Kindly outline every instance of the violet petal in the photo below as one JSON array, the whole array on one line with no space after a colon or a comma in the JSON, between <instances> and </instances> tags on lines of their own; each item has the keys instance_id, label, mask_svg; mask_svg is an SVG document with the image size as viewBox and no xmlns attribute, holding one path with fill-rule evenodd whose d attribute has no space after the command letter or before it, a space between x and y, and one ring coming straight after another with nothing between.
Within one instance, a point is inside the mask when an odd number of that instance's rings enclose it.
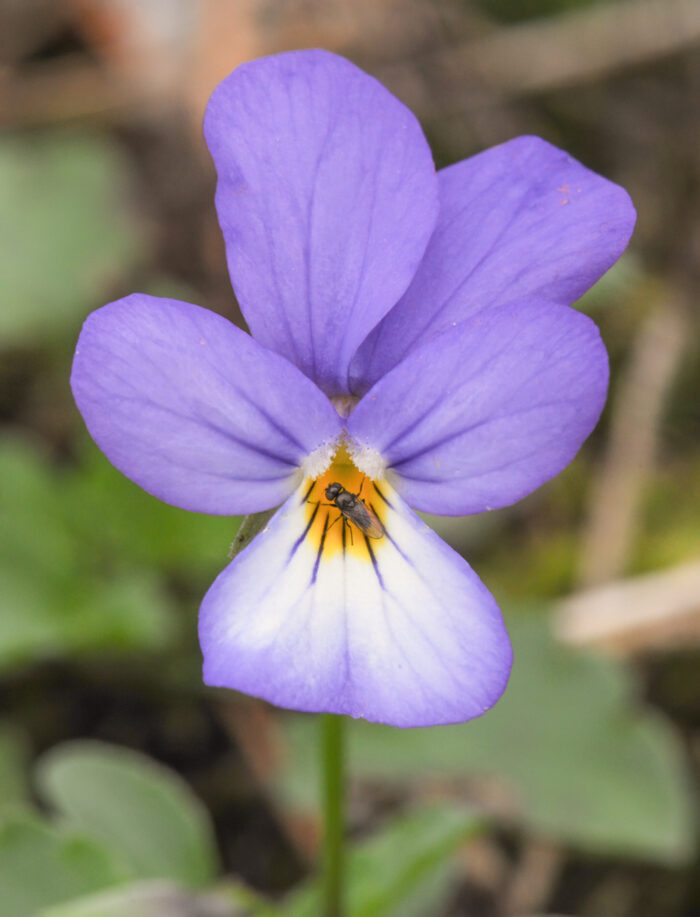
<instances>
[{"instance_id":1,"label":"violet petal","mask_svg":"<svg viewBox=\"0 0 700 917\"><path fill-rule=\"evenodd\" d=\"M415 277L405 295L360 348L351 365L352 386L357 392L365 391L428 335L444 330L483 308L536 297L569 305L595 283L623 253L634 226L635 210L625 190L581 165L569 155L537 137L522 136L439 171L440 211L437 226Z\"/></svg>"},{"instance_id":2,"label":"violet petal","mask_svg":"<svg viewBox=\"0 0 700 917\"><path fill-rule=\"evenodd\" d=\"M233 285L252 334L264 345L288 358L330 395L348 392L347 367L361 341L405 291L420 261L437 217L437 181L428 144L414 115L375 80L344 59L320 50L285 53L241 65L215 89L205 116L205 136L219 173L216 200Z\"/></svg>"},{"instance_id":3,"label":"violet petal","mask_svg":"<svg viewBox=\"0 0 700 917\"><path fill-rule=\"evenodd\" d=\"M324 553L305 534L309 509L302 486L275 515L264 531L221 573L205 597L200 611L200 640L204 657L204 681L210 685L232 688L294 710L346 714L403 728L461 722L482 714L498 700L507 684L512 658L508 637L496 602L466 562L421 521L387 485L381 490L388 502L380 510L387 533L380 539L369 539L371 554L356 527L354 549Z\"/></svg>"},{"instance_id":4,"label":"violet petal","mask_svg":"<svg viewBox=\"0 0 700 917\"><path fill-rule=\"evenodd\" d=\"M342 424L325 395L291 363L266 349L220 315L187 303L135 294L94 311L85 322L76 350L71 381L74 397L93 439L116 467L150 493L180 508L215 514L241 514L266 509L283 501L298 483L300 461L325 442L337 438Z\"/></svg>"},{"instance_id":5,"label":"violet petal","mask_svg":"<svg viewBox=\"0 0 700 917\"><path fill-rule=\"evenodd\" d=\"M481 311L447 332L432 337L380 380L359 403L347 421L349 433L359 446L367 446L380 452L390 467L389 477L407 502L418 510L447 515L465 515L505 506L519 500L568 465L597 422L605 400L608 377L607 355L595 324L586 316L560 304L530 301Z\"/></svg>"}]
</instances>

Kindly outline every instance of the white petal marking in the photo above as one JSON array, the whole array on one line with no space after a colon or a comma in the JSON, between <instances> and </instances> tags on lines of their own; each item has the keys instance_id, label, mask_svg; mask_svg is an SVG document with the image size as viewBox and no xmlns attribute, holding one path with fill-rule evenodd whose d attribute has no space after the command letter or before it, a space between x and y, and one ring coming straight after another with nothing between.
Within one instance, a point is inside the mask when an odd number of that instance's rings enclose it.
<instances>
[{"instance_id":1,"label":"white petal marking","mask_svg":"<svg viewBox=\"0 0 700 917\"><path fill-rule=\"evenodd\" d=\"M351 523L344 523L336 507L316 506L316 513L326 513L324 527L308 530L307 485L298 489L250 546L221 573L205 597L201 610L200 637L205 658L204 677L208 684L234 688L292 709L341 713L405 727L464 721L485 712L504 691L511 664L511 649L497 605L469 566L416 516L384 480L376 494L385 506L375 508L387 531L383 537L368 539ZM346 537L345 550L341 550L337 530Z\"/></svg>"}]
</instances>

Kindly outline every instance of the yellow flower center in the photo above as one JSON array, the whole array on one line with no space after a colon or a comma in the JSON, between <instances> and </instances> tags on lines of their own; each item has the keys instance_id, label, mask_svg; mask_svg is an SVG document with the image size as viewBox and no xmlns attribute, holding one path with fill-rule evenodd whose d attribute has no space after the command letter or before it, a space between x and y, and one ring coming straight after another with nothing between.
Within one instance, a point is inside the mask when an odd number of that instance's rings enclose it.
<instances>
[{"instance_id":1,"label":"yellow flower center","mask_svg":"<svg viewBox=\"0 0 700 917\"><path fill-rule=\"evenodd\" d=\"M323 558L328 559L339 552L350 553L369 562L374 562L378 551L382 549L387 540L385 529L387 510L386 487L380 487L356 467L344 446L340 446L327 470L316 479L306 478L303 492L306 496L306 537Z\"/></svg>"}]
</instances>

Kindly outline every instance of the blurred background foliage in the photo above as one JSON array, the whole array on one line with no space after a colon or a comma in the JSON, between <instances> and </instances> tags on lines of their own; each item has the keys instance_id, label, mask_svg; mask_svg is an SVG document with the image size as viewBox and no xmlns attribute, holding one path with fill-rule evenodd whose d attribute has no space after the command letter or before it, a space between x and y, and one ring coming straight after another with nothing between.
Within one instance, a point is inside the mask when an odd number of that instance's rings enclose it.
<instances>
[{"instance_id":1,"label":"blurred background foliage","mask_svg":"<svg viewBox=\"0 0 700 917\"><path fill-rule=\"evenodd\" d=\"M184 513L151 498L112 469L87 436L69 395L68 378L74 340L88 311L134 290L189 299L241 321L228 281L213 205L214 173L200 134L204 104L215 83L245 59L294 47L322 46L346 55L382 80L418 113L441 166L523 132L540 134L629 189L640 215L630 251L579 304L600 324L612 361L612 395L600 426L565 473L513 508L468 519L429 520L470 561L507 610L516 654L513 679L504 700L485 719L461 726L403 732L359 722L350 725L349 912L353 917L569 915L575 917L695 917L700 911L695 792L700 764L700 334L700 5L694 0L139 0L0 0L0 917L217 917L315 914L314 868L319 832L314 719L273 710L252 699L203 688L196 634L197 603L226 560L240 520Z\"/></svg>"}]
</instances>

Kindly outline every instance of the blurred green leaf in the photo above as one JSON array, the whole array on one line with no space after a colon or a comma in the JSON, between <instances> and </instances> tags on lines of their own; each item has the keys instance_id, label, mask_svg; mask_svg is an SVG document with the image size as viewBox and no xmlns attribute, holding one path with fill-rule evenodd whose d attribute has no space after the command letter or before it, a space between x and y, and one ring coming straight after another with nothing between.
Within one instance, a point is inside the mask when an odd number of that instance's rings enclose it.
<instances>
[{"instance_id":1,"label":"blurred green leaf","mask_svg":"<svg viewBox=\"0 0 700 917\"><path fill-rule=\"evenodd\" d=\"M19 568L6 569L0 564L4 588L0 606L0 668L45 657L102 650L156 649L162 647L170 630L166 606L159 585L154 577L133 571L123 575L120 581L107 580L92 582L81 577L89 575L78 570L63 570L61 576L51 577L45 571Z\"/></svg>"},{"instance_id":2,"label":"blurred green leaf","mask_svg":"<svg viewBox=\"0 0 700 917\"><path fill-rule=\"evenodd\" d=\"M169 505L149 495L114 468L92 443L86 443L85 456L73 475L64 482L63 492L67 503L80 506L82 511L74 520L83 538L101 552L128 558L134 562L196 579L203 589L207 588L213 578L228 561L228 553L240 523L239 517L207 515L185 511Z\"/></svg>"},{"instance_id":3,"label":"blurred green leaf","mask_svg":"<svg viewBox=\"0 0 700 917\"><path fill-rule=\"evenodd\" d=\"M478 4L486 13L503 22L517 22L542 17L555 16L569 11L596 5L602 5L610 0L478 0Z\"/></svg>"},{"instance_id":4,"label":"blurred green leaf","mask_svg":"<svg viewBox=\"0 0 700 917\"><path fill-rule=\"evenodd\" d=\"M162 585L156 573L104 551L99 554L100 532L110 522L93 511L91 535L84 531L78 521L91 512L88 498L66 486L71 473L54 470L37 450L21 440L7 438L0 441L0 514L5 517L0 525L0 576L4 585L0 597L0 668L44 656L98 649L158 648L166 645L172 634L172 619Z\"/></svg>"},{"instance_id":5,"label":"blurred green leaf","mask_svg":"<svg viewBox=\"0 0 700 917\"><path fill-rule=\"evenodd\" d=\"M26 777L27 761L27 751L24 738L15 725L10 722L1 722L0 727L0 815L4 815L9 808L13 808L26 802L29 795Z\"/></svg>"},{"instance_id":6,"label":"blurred green leaf","mask_svg":"<svg viewBox=\"0 0 700 917\"><path fill-rule=\"evenodd\" d=\"M43 910L37 917L194 917L252 917L256 912L247 906L248 894L237 895L227 890L226 895L215 892L195 892L171 881L150 880L138 882L81 898Z\"/></svg>"},{"instance_id":7,"label":"blurred green leaf","mask_svg":"<svg viewBox=\"0 0 700 917\"><path fill-rule=\"evenodd\" d=\"M415 810L397 819L371 838L348 849L347 880L347 917L410 917L432 912L436 904L435 895L442 897L449 888L449 874L445 869L446 863L458 847L481 830L482 821L457 807L432 806ZM280 913L286 917L300 917L320 913L320 885L315 879L290 897ZM436 890L429 882L436 874L442 881ZM426 890L431 891L431 902L423 895Z\"/></svg>"},{"instance_id":8,"label":"blurred green leaf","mask_svg":"<svg viewBox=\"0 0 700 917\"><path fill-rule=\"evenodd\" d=\"M588 314L594 315L602 308L619 304L620 300L628 297L644 283L646 278L642 264L634 253L627 251L620 258L576 303L576 308Z\"/></svg>"},{"instance_id":9,"label":"blurred green leaf","mask_svg":"<svg viewBox=\"0 0 700 917\"><path fill-rule=\"evenodd\" d=\"M47 826L37 818L26 816L16 816L0 822L0 917L33 917L42 908L124 881L126 876L110 851L95 840L77 833L63 831Z\"/></svg>"},{"instance_id":10,"label":"blurred green leaf","mask_svg":"<svg viewBox=\"0 0 700 917\"><path fill-rule=\"evenodd\" d=\"M0 311L0 342L4 345L44 340L60 329L76 330L88 311L102 304L117 278L136 262L141 243L134 220L130 218L123 204L130 178L125 162L113 142L98 134L53 132L25 138L6 136L0 144L0 288L3 296Z\"/></svg>"},{"instance_id":11,"label":"blurred green leaf","mask_svg":"<svg viewBox=\"0 0 700 917\"><path fill-rule=\"evenodd\" d=\"M205 884L214 874L217 858L212 828L207 812L189 788L176 774L137 752L96 742L79 741L65 743L51 750L38 762L37 779L42 795L70 823L100 838L119 854L134 876L145 878L170 878L195 886Z\"/></svg>"},{"instance_id":12,"label":"blurred green leaf","mask_svg":"<svg viewBox=\"0 0 700 917\"><path fill-rule=\"evenodd\" d=\"M482 718L463 725L401 731L358 721L349 722L350 770L355 777L408 781L436 777L462 777L499 778L511 793L512 816L530 829L587 850L623 854L676 863L689 857L693 848L692 807L688 779L677 738L665 719L635 704L628 672L618 661L567 650L552 642L546 622L533 615L512 616L509 626L515 653L514 673L504 698ZM283 791L292 805L312 805L309 790L315 785L316 773L310 718L292 717L288 720L291 767L283 779Z\"/></svg>"},{"instance_id":13,"label":"blurred green leaf","mask_svg":"<svg viewBox=\"0 0 700 917\"><path fill-rule=\"evenodd\" d=\"M700 527L697 522L700 515L700 462L697 458L692 462L676 462L662 473L658 473L647 483L645 491L645 512L646 524L637 534L634 557L629 572L640 572L655 571L700 556Z\"/></svg>"}]
</instances>

